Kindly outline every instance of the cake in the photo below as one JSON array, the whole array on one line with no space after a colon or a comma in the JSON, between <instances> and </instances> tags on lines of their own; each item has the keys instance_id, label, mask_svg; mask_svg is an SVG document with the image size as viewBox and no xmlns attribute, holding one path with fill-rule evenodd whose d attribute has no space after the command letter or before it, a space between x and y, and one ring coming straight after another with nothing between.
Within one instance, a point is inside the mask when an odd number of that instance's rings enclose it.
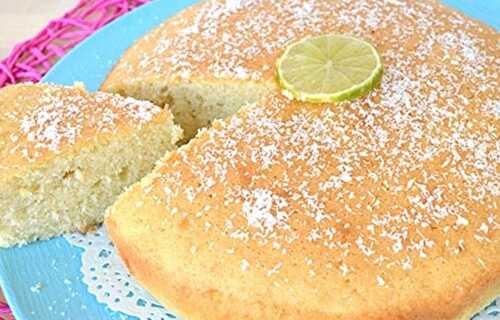
<instances>
[{"instance_id":1,"label":"cake","mask_svg":"<svg viewBox=\"0 0 500 320\"><path fill-rule=\"evenodd\" d=\"M204 126L188 144L167 154L149 175L126 191L106 213L106 228L130 272L154 297L186 319L468 319L500 293L500 137L498 32L433 1L390 0L385 1L267 0L242 1L209 1L193 6L165 23L130 48L109 76L102 89L171 106L177 122L191 135ZM274 63L288 45L308 35L343 32L371 42L382 56L385 73L379 89L358 100L333 104L315 104L294 101L282 95L275 79Z\"/></svg>"},{"instance_id":2,"label":"cake","mask_svg":"<svg viewBox=\"0 0 500 320\"><path fill-rule=\"evenodd\" d=\"M171 113L150 103L107 93L87 93L81 85L72 87L44 84L20 84L6 87L0 91L0 205L2 209L0 223L0 248L24 244L37 239L46 239L67 232L88 229L103 221L105 209L125 187L138 180L151 171L155 162L180 139L181 131L173 122Z\"/></svg>"}]
</instances>

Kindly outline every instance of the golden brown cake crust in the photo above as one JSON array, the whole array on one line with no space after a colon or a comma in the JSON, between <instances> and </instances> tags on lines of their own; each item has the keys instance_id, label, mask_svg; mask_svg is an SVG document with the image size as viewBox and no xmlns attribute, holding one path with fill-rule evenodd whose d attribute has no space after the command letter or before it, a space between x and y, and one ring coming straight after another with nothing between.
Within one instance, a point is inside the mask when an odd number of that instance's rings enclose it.
<instances>
[{"instance_id":1,"label":"golden brown cake crust","mask_svg":"<svg viewBox=\"0 0 500 320\"><path fill-rule=\"evenodd\" d=\"M443 166L446 157L410 162L415 166L409 174L402 173L403 165L393 162L389 149L373 150L364 154L358 148L364 149L370 129L360 123L360 103L331 106L297 105L277 96L242 111L226 122L218 122L178 152L173 152L151 176L122 196L110 211L106 227L133 275L162 302L190 319L265 318L297 319L307 317L320 319L457 319L464 313L470 314L499 294L498 198L487 191L483 200L474 200L466 194L481 185L468 185L458 172L459 162ZM473 130L493 147L494 138L483 129L497 122L478 115L467 117L469 122L479 124ZM333 149L332 142L341 140L347 130L354 131L345 142ZM353 161L340 157L347 154L356 155ZM414 150L412 146L403 147L400 152ZM389 143L396 137L393 133L388 135ZM430 143L426 137L420 143Z\"/></svg>"},{"instance_id":2,"label":"golden brown cake crust","mask_svg":"<svg viewBox=\"0 0 500 320\"><path fill-rule=\"evenodd\" d=\"M215 287L204 287L196 276L191 279L182 278L180 270L184 270L189 264L198 263L194 261L176 264L176 270L166 271L165 264L156 260L164 252L168 252L168 260L178 258L168 250L179 250L175 244L147 258L143 252L148 245L133 243L135 241L145 241L117 232L118 228L114 220L108 219L106 226L122 258L130 272L158 299L166 305L169 310L192 319L331 319L403 319L407 320L420 319L461 319L468 320L479 310L491 302L498 294L499 288L498 277L484 275L481 284L475 283L476 292L472 291L458 297L450 296L447 291L439 296L428 297L427 288L413 291L413 299L409 301L396 299L400 292L395 290L385 294L383 298L370 296L361 297L355 288L353 292L356 298L347 302L357 311L346 315L341 311L334 315L307 309L303 304L288 303L284 304L270 304L270 291L251 299L239 297L236 293L228 296ZM226 265L222 263L214 264L203 261L204 271L208 276L223 277ZM392 305L387 305L375 311L364 307L364 302L369 299L375 299L384 303L392 300ZM446 304L457 298L462 300L458 304L451 306ZM253 285L240 288L253 294ZM124 204L124 210L130 210L126 205L134 206L136 202ZM250 280L239 278L252 285L257 279ZM156 250L159 244L155 243L152 250ZM414 290L414 286L409 286L406 290ZM306 299L316 299L314 294ZM407 305L396 305L397 301ZM488 268L488 273L495 271ZM137 194L141 202L141 194ZM150 232L158 232L149 228ZM428 298L422 300L422 295ZM345 279L343 283L349 283Z\"/></svg>"},{"instance_id":3,"label":"golden brown cake crust","mask_svg":"<svg viewBox=\"0 0 500 320\"><path fill-rule=\"evenodd\" d=\"M380 88L364 99L333 105L312 105L292 102L275 93L224 121L218 121L186 146L164 158L151 176L128 190L109 211L106 224L112 238L133 275L161 301L187 319L466 319L500 292L500 220L500 149L498 33L431 1L321 1L289 0L276 3L269 1L243 1L242 8L213 1L194 7L164 24L129 51L110 77L105 86L121 86L119 79L140 79L168 75L157 81L243 79L272 82L274 60L286 44L310 33L345 32L370 40L384 59L385 74Z\"/></svg>"},{"instance_id":4,"label":"golden brown cake crust","mask_svg":"<svg viewBox=\"0 0 500 320\"><path fill-rule=\"evenodd\" d=\"M6 87L0 90L0 181L4 181L25 170L35 168L64 153L78 152L83 146L91 144L97 140L104 141L114 135L121 135L126 136L130 131L147 123L156 123L172 117L169 112L164 112L153 104L129 98L125 99L119 96L107 93L89 93L77 86L73 87L67 87L49 84L20 84Z\"/></svg>"},{"instance_id":5,"label":"golden brown cake crust","mask_svg":"<svg viewBox=\"0 0 500 320\"><path fill-rule=\"evenodd\" d=\"M419 54L424 59L434 43L440 40L432 37L445 34L449 30L462 30L464 35L472 34L475 42L478 38L487 43L484 47L495 48L499 36L492 28L465 17L440 4L437 0L414 1L410 0L381 1L331 0L297 0L275 1L267 0L233 1L213 0L204 1L185 10L180 14L169 19L130 48L115 66L102 86L103 91L121 91L133 84L144 82L152 83L197 82L249 81L274 85L275 72L274 67L277 58L288 44L310 35L325 33L346 33L369 40L380 50L387 48L401 48L402 55ZM447 38L443 40L455 41L464 39ZM462 42L457 49L463 49L466 44Z\"/></svg>"}]
</instances>

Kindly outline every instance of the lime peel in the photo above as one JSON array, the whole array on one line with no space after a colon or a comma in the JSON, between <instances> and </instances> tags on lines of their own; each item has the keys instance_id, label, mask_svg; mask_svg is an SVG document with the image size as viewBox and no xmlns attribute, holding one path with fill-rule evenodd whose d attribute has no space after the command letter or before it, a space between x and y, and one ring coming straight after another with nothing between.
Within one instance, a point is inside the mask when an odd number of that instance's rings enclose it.
<instances>
[{"instance_id":1,"label":"lime peel","mask_svg":"<svg viewBox=\"0 0 500 320\"><path fill-rule=\"evenodd\" d=\"M277 61L277 69L278 81L284 95L290 98L292 97L301 101L322 103L327 102L337 102L354 99L366 94L375 88L380 82L383 72L382 60L376 50L369 42L346 35L329 34L305 38L288 46L284 53ZM316 79L310 79L310 75L317 75ZM331 90L323 90L328 86ZM349 60L348 66L344 61Z\"/></svg>"}]
</instances>

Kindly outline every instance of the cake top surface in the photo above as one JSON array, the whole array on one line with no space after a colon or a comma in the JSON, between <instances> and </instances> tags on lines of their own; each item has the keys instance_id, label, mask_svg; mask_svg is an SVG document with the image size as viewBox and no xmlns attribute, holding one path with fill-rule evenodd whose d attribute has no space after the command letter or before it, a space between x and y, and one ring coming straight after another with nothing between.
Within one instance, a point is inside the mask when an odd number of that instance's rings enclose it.
<instances>
[{"instance_id":1,"label":"cake top surface","mask_svg":"<svg viewBox=\"0 0 500 320\"><path fill-rule=\"evenodd\" d=\"M142 39L126 53L109 77L104 86L146 78L181 79L198 79L211 80L216 79L270 81L275 77L275 61L287 45L306 36L327 33L348 34L371 41L384 56L384 49L389 47L396 48L395 54L414 55L414 61L424 60L438 49L445 51L442 57L449 63L454 63L455 67L465 72L477 69L476 63L491 63L496 57L478 51L479 47L498 46L498 36L492 29L476 23L431 1L389 0L382 1L322 0L292 0L282 1L262 0L228 1L212 0L198 4L169 20ZM498 57L493 64L499 65Z\"/></svg>"},{"instance_id":2,"label":"cake top surface","mask_svg":"<svg viewBox=\"0 0 500 320\"><path fill-rule=\"evenodd\" d=\"M22 84L6 87L0 91L0 172L2 176L10 174L23 167L40 163L60 153L71 150L75 147L121 132L127 131L151 121L161 112L160 108L150 103L106 93L87 93L83 88L43 84Z\"/></svg>"},{"instance_id":3,"label":"cake top surface","mask_svg":"<svg viewBox=\"0 0 500 320\"><path fill-rule=\"evenodd\" d=\"M225 122L220 122L187 147L180 150L165 162L161 179L168 211L200 216L199 223L218 223L229 238L266 243L284 251L297 240L339 251L338 257L358 252L373 264L410 269L414 261L443 250L458 254L465 243L493 243L498 250L498 220L500 192L500 99L498 89L500 61L495 53L499 45L497 33L452 11L428 1L352 1L292 0L282 1L250 0L246 1L209 1L184 12L147 36L132 50L141 61L141 70L152 75L169 68L180 74L201 67L197 76L240 78L238 70L245 74L271 78L275 57L288 42L308 34L346 31L371 40L381 53L385 69L380 90L365 98L336 105L297 104L278 96L268 97ZM203 210L219 213L223 204L232 206L231 214L222 218L211 215L204 219ZM178 202L204 205L189 209L173 206ZM117 67L135 71L134 66L123 62ZM347 273L350 265L346 263L341 271ZM341 240L335 240L338 232Z\"/></svg>"},{"instance_id":4,"label":"cake top surface","mask_svg":"<svg viewBox=\"0 0 500 320\"><path fill-rule=\"evenodd\" d=\"M334 272L344 276L352 272L372 274L374 269L379 273L373 276L373 284L382 287L390 284L392 272L411 272L413 268L433 260L460 258L461 252L468 248L466 255L472 254L476 269L488 268L498 271L499 265L494 253L499 251L500 166L499 117L477 108L464 108L459 104L441 105L428 99L394 103L401 93L395 86L401 68L394 74L390 68L380 90L363 100L333 105L314 105L292 102L281 96L272 96L257 104L249 106L226 122L218 121L188 145L171 154L157 170L156 177L143 186L144 192L166 210L141 218L142 224L187 220L193 229L193 253L217 247L229 256L236 250L241 259L241 272L253 267L263 268L271 281L285 281L278 274L281 268L294 269L299 262L307 271L302 276L312 278ZM417 93L425 88L416 82L411 92Z\"/></svg>"},{"instance_id":5,"label":"cake top surface","mask_svg":"<svg viewBox=\"0 0 500 320\"><path fill-rule=\"evenodd\" d=\"M312 104L293 102L276 92L202 132L186 146L172 153L156 168L155 173L117 202L108 219L115 233L127 236L120 240L140 250L143 239L155 247L154 252L135 251L141 263L186 271L175 276L196 275L196 282L228 292L244 292L246 285L266 296L277 289L272 301L294 301L300 295L318 298L299 300L308 307L362 310L354 301L373 304L424 295L442 299L467 292L473 284L498 282L500 245L500 148L499 35L493 30L431 1L389 0L382 1L252 0L244 1L207 1L168 21L131 48L108 79L108 84L147 77L184 78L194 81L212 81L216 79L274 81L274 62L288 44L309 34L346 33L371 41L383 58L384 70L381 86L365 98L336 104ZM204 271L224 269L225 282Z\"/></svg>"}]
</instances>

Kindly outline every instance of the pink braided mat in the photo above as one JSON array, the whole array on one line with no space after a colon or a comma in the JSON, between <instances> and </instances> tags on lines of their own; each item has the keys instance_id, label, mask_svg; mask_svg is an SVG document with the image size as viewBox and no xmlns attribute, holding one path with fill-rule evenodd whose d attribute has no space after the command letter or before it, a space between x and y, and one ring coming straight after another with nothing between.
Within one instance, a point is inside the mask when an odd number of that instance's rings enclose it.
<instances>
[{"instance_id":1,"label":"pink braided mat","mask_svg":"<svg viewBox=\"0 0 500 320\"><path fill-rule=\"evenodd\" d=\"M30 81L35 82L39 81L55 62L59 59L70 49L100 28L125 13L149 1L150 0L81 0L75 7L60 18L52 21L34 37L15 46L8 56L0 62L0 88L6 85L21 82Z\"/></svg>"},{"instance_id":2,"label":"pink braided mat","mask_svg":"<svg viewBox=\"0 0 500 320\"><path fill-rule=\"evenodd\" d=\"M8 306L8 305L4 304L6 303L0 302L0 319L2 319L9 320L14 318L10 315L10 310Z\"/></svg>"},{"instance_id":3,"label":"pink braided mat","mask_svg":"<svg viewBox=\"0 0 500 320\"><path fill-rule=\"evenodd\" d=\"M53 20L34 37L16 45L7 57L0 62L0 88L10 84L29 81L38 82L57 61L69 50L100 28L120 16L151 0L80 0L78 4L71 10L58 19ZM0 300L0 320L9 320L14 319L7 304Z\"/></svg>"}]
</instances>

